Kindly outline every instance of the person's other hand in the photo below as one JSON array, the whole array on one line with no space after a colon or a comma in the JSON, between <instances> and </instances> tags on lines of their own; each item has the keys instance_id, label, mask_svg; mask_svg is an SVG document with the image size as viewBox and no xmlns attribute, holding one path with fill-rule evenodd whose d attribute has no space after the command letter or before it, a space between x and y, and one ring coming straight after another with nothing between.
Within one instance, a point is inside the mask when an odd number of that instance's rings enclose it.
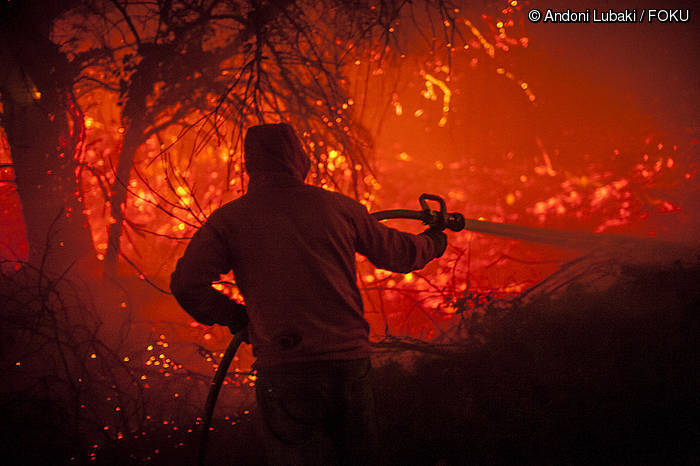
<instances>
[{"instance_id":1,"label":"person's other hand","mask_svg":"<svg viewBox=\"0 0 700 466\"><path fill-rule=\"evenodd\" d=\"M230 300L228 303L230 307L227 314L230 318L226 321L220 321L219 323L228 327L232 334L241 333L242 339L245 343L249 343L248 326L249 318L248 320L247 309L245 305Z\"/></svg>"},{"instance_id":2,"label":"person's other hand","mask_svg":"<svg viewBox=\"0 0 700 466\"><path fill-rule=\"evenodd\" d=\"M240 334L241 336L242 341L250 345L249 338L248 326L246 325L245 327L241 329L237 329L231 326L228 326L229 330L231 331L232 335Z\"/></svg>"}]
</instances>

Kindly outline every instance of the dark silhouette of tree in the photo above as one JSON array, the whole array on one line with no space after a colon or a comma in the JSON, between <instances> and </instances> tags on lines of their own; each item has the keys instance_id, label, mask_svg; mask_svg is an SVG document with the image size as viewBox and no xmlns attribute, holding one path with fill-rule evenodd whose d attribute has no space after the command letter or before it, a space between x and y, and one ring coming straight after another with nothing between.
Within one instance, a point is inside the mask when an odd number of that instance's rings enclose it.
<instances>
[{"instance_id":1,"label":"dark silhouette of tree","mask_svg":"<svg viewBox=\"0 0 700 466\"><path fill-rule=\"evenodd\" d=\"M73 83L79 71L51 39L50 33L54 20L75 5L73 1L46 3L12 1L4 2L0 10L0 60L3 64L0 80L0 94L2 106L1 123L5 131L13 159L16 185L22 204L29 245L29 262L35 265L42 265L63 272L91 250L90 236L80 200L77 196L74 155L84 138L83 116L73 93ZM47 250L51 252L51 263L42 264Z\"/></svg>"},{"instance_id":2,"label":"dark silhouette of tree","mask_svg":"<svg viewBox=\"0 0 700 466\"><path fill-rule=\"evenodd\" d=\"M164 132L178 127L181 134L195 131L197 143L187 163L191 165L205 145L227 146L230 156L223 189L230 190L230 179L241 178L238 189L242 189L241 136L245 127L261 122L291 121L303 135L314 161L316 181L361 197L369 170L368 151L372 143L370 132L361 125L351 97L348 66L362 58L368 76L392 55L390 44L398 44L393 25L407 4L384 1L373 5L364 2L248 1L231 2L213 0L201 2L181 1L144 2L122 1L88 2L66 15L54 33L73 62L82 69L76 86L81 96L98 89L120 95L122 143L116 164L107 164L103 174L106 200L110 207L105 269L111 275L115 273L124 228L139 229L124 213L138 150L152 135L161 139ZM148 186L159 203L158 209L195 226L207 217L196 201L183 206L175 189L192 182L182 176L164 186ZM327 146L346 152L350 168L341 175L328 169ZM442 1L425 5L441 18L449 11ZM163 144L160 156L169 164L173 161L165 156L169 145ZM173 170L170 177L178 178L177 169Z\"/></svg>"},{"instance_id":3,"label":"dark silhouette of tree","mask_svg":"<svg viewBox=\"0 0 700 466\"><path fill-rule=\"evenodd\" d=\"M155 235L169 239L185 239L218 204L244 191L246 179L242 171L242 133L247 126L262 122L289 121L298 129L313 160L312 182L363 199L377 187L370 161L373 134L377 134L391 105L392 87L397 81L388 67L423 46L433 61L449 65L452 52L467 42L455 17L460 10L446 1L413 3L386 1L372 2L279 0L275 1L156 1L106 0L70 2L46 17L26 11L23 22L42 21L45 41L64 64L51 70L66 69L60 79L53 79L71 100L62 99L63 108L46 114L70 116L67 130L72 138L41 137L43 144L63 143L76 157L76 162L65 150L66 174L61 183L67 192L78 193L80 201L101 192L104 225L92 225L95 232L108 235L97 257L104 259L107 275L115 275L119 256L138 269L140 260L124 255L124 240L132 246L135 235ZM106 97L118 103L117 127L105 128L118 152L98 155L99 164L93 163L81 152L84 132L83 116L77 104ZM189 169L207 164L212 157L204 150L214 148L226 150L226 174L219 179L217 196L202 196L201 181ZM174 233L158 231L130 216L129 206L138 200L158 214L160 223L176 221L184 227ZM154 182L143 170L153 164L162 165L162 182ZM33 250L40 250L47 226L29 235ZM83 251L94 251L86 230L82 238L73 234L71 244L82 244ZM7 128L18 164L22 163L16 129ZM83 193L79 179L85 172L99 181ZM56 203L69 206L72 216L87 207L77 205L78 197L65 200ZM371 130L365 127L368 107L380 114ZM380 88L373 88L369 77L392 74ZM9 39L22 21L7 20L5 28ZM18 190L26 212L43 212L30 208L26 190ZM47 167L38 155L27 164L40 171ZM146 196L131 188L136 179L145 186ZM28 179L17 165L18 182ZM148 141L154 142L160 150L145 149ZM4 113L9 116L14 107L6 103ZM29 26L18 32L33 37ZM16 127L32 128L32 121ZM3 91L4 101L12 94ZM25 89L34 89L28 80ZM40 215L43 221L52 216Z\"/></svg>"}]
</instances>

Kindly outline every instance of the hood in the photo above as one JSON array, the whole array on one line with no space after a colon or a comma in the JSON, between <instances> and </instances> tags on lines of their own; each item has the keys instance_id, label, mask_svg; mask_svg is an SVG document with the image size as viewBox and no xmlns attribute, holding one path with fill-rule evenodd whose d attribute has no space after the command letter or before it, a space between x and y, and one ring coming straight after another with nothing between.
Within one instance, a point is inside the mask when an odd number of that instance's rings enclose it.
<instances>
[{"instance_id":1,"label":"hood","mask_svg":"<svg viewBox=\"0 0 700 466\"><path fill-rule=\"evenodd\" d=\"M251 182L267 178L289 175L303 182L310 168L310 160L305 152L299 139L291 125L284 123L278 124L266 124L249 127L244 140L245 167Z\"/></svg>"}]
</instances>

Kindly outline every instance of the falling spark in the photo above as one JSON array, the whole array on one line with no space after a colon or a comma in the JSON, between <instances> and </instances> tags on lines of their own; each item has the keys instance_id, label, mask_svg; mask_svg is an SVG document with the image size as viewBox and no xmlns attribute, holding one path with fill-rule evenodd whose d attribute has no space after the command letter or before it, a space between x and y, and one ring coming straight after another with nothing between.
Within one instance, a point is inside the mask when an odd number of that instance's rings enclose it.
<instances>
[{"instance_id":1,"label":"falling spark","mask_svg":"<svg viewBox=\"0 0 700 466\"><path fill-rule=\"evenodd\" d=\"M436 99L433 89L433 85L439 87L443 93L443 97L442 116L437 126L444 127L447 122L447 115L450 110L450 104L452 92L445 82L429 74L425 74L426 84L426 91L423 92L424 97L434 100Z\"/></svg>"},{"instance_id":2,"label":"falling spark","mask_svg":"<svg viewBox=\"0 0 700 466\"><path fill-rule=\"evenodd\" d=\"M493 58L495 55L495 49L493 45L489 43L481 33L468 19L464 19L465 25L469 27L472 33L479 41L490 57Z\"/></svg>"}]
</instances>

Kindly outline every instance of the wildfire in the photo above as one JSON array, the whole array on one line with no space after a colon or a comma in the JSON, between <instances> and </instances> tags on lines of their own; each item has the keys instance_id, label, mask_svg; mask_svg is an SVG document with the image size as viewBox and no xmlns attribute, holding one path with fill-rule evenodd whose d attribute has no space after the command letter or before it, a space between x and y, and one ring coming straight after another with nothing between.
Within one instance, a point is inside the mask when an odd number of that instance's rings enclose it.
<instances>
[{"instance_id":1,"label":"wildfire","mask_svg":"<svg viewBox=\"0 0 700 466\"><path fill-rule=\"evenodd\" d=\"M323 188L354 196L369 209L417 208L416 198L422 191L444 195L450 209L481 220L605 232L656 234L667 221L683 222L687 218L685 194L697 179L697 140L621 123L605 142L589 143L584 135L597 135L595 121L607 112L578 108L576 118L566 119L541 74L524 65L532 59L521 2L511 0L480 17L454 8L454 16L435 22L436 32L424 50L398 39L408 21L388 23L385 37L358 51L356 44L336 43L339 49L319 51L322 64L335 53L343 55L337 73L343 76L331 86L322 72L305 77L304 95L262 94L260 114L271 121L279 114L298 125L313 165L308 181ZM211 113L222 99L212 93L200 96L206 107L183 114L177 124L162 126L135 150L127 179L118 179L115 173L131 127L121 114L123 96L111 89L86 87L78 93L80 106L90 113L74 124L84 124L85 140L76 157L79 186L75 194L83 204L99 261L109 252L107 230L115 221L110 200L119 187L126 189L120 253L136 268L132 275L165 286L180 249L216 208L244 193L247 186L238 123L225 111ZM388 273L359 258L358 273L374 337L387 330L407 337L429 339L467 317L480 314L494 299L522 292L557 266L555 254L511 241L488 238L472 233L449 234L449 247L442 259L421 271L405 274ZM200 374L211 375L223 356L222 349L230 337L227 330L186 321L171 333L172 300L153 313L159 321L135 349L106 356L97 346L81 348L80 359L94 368L113 360L127 365L141 391L162 391L169 403L183 403ZM7 231L7 218L19 218L12 163L4 134L0 138L0 230ZM253 356L242 353L226 384L249 390L258 379L247 367ZM96 425L103 438L126 439L147 437L147 430L130 430L108 418ZM187 434L198 428L148 410L144 423ZM244 304L232 273L221 276L212 288ZM218 86L225 86L241 77L233 62L215 71ZM108 416L125 415L130 407L109 391ZM29 370L28 360L16 357L8 364L15 371ZM86 71L90 83L110 80L101 70ZM154 128L181 107L175 106L147 124ZM149 110L167 83L158 83L144 110ZM195 360L182 357L184 343L196 346ZM304 104L305 117L292 120L292 106ZM119 298L119 314L127 315L134 307ZM40 102L48 97L30 86L30 98ZM85 375L69 379L82 387L91 382ZM241 410L240 415L225 418L233 426L249 411ZM119 58L135 45L119 43ZM615 117L623 121L634 112L628 108ZM265 70L275 58L270 54L260 68ZM418 230L422 226L398 224L397 228ZM278 87L277 74L270 72L267 78ZM92 460L103 440L92 445ZM402 64L396 67L384 58L393 57ZM190 72L187 86L200 78ZM81 405L81 409L92 409L93 399ZM245 125L256 119L248 114Z\"/></svg>"}]
</instances>

